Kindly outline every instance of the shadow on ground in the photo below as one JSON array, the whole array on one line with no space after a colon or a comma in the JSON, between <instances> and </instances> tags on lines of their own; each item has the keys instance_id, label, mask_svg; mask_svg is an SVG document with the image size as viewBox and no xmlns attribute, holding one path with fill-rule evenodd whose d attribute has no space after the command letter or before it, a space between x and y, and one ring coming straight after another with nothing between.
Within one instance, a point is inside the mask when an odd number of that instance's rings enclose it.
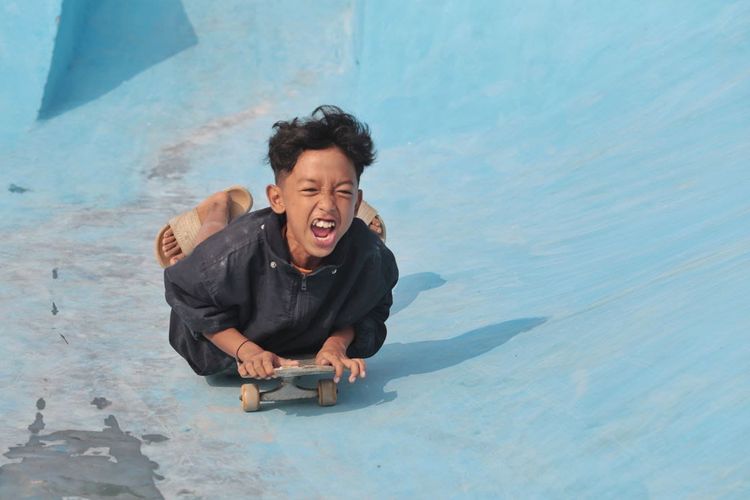
<instances>
[{"instance_id":1,"label":"shadow on ground","mask_svg":"<svg viewBox=\"0 0 750 500\"><path fill-rule=\"evenodd\" d=\"M386 391L386 386L392 381L409 376L433 373L457 365L486 353L502 345L518 335L529 331L546 322L547 317L533 317L512 320L485 326L448 339L423 341L408 343L391 343L384 345L380 351L369 363L367 378L350 385L346 382L342 382L340 392L341 401L337 406L328 408L298 404L279 407L288 413L303 416L311 416L323 413L343 412L394 401L398 395L396 390Z\"/></svg>"},{"instance_id":2,"label":"shadow on ground","mask_svg":"<svg viewBox=\"0 0 750 500\"><path fill-rule=\"evenodd\" d=\"M197 44L198 39L180 0L162 0L158 2L147 0L132 0L125 2L114 0L65 0L62 4L59 33L57 37L42 104L38 118L42 120L51 118L101 97L135 76L155 65Z\"/></svg>"},{"instance_id":3,"label":"shadow on ground","mask_svg":"<svg viewBox=\"0 0 750 500\"><path fill-rule=\"evenodd\" d=\"M531 317L512 320L485 326L448 339L403 343L386 343L375 357L368 361L368 377L351 385L341 381L340 402L337 406L322 409L310 401L282 403L274 403L272 406L291 414L310 416L322 413L343 412L392 401L398 396L396 390L386 392L386 385L394 380L413 375L433 373L459 364L486 353L500 346L519 334L529 331L547 321L547 317ZM391 310L392 315L403 310L413 303L422 292L443 286L447 281L436 273L421 272L402 277L394 291L394 301ZM209 386L238 388L247 381L236 375L221 374L204 377ZM260 384L262 391L274 387L276 383L267 381ZM304 380L303 384L314 388L315 380Z\"/></svg>"},{"instance_id":4,"label":"shadow on ground","mask_svg":"<svg viewBox=\"0 0 750 500\"><path fill-rule=\"evenodd\" d=\"M311 401L268 404L268 408L274 407L291 414L302 416L312 416L324 413L344 412L393 401L398 395L396 390L385 391L388 383L404 377L432 373L452 367L486 353L502 345L518 335L529 331L546 322L548 317L533 317L512 320L494 324L472 330L452 338L405 343L391 343L384 345L377 355L368 362L368 373L367 378L350 385L346 382L341 382L340 401L336 407L320 408ZM214 386L235 386L238 387L247 381L237 376L217 375L205 378L208 384Z\"/></svg>"},{"instance_id":5,"label":"shadow on ground","mask_svg":"<svg viewBox=\"0 0 750 500\"><path fill-rule=\"evenodd\" d=\"M409 306L418 296L421 292L440 287L447 282L440 275L430 272L422 272L400 277L394 292L393 304L391 308L391 316L392 316Z\"/></svg>"},{"instance_id":6,"label":"shadow on ground","mask_svg":"<svg viewBox=\"0 0 750 500\"><path fill-rule=\"evenodd\" d=\"M401 277L393 293L394 297L391 309L391 316L404 309L414 302L421 292L440 287L447 282L437 274L430 272L421 272ZM230 367L229 374L223 373L203 377L209 386L225 387L238 386L243 382L234 374L233 367ZM264 382L260 384L263 389L276 385Z\"/></svg>"}]
</instances>

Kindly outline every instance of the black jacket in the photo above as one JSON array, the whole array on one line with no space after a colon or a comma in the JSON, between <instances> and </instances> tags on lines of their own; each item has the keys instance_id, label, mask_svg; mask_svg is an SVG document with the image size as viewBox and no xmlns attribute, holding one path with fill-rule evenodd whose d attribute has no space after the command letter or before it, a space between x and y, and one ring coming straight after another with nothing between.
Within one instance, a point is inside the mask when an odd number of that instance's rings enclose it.
<instances>
[{"instance_id":1,"label":"black jacket","mask_svg":"<svg viewBox=\"0 0 750 500\"><path fill-rule=\"evenodd\" d=\"M318 269L306 277L291 265L288 249L280 233L286 218L267 208L243 215L196 247L191 255L165 270L165 297L172 309L169 332L170 344L185 358L196 373L204 375L227 369L235 361L216 347L202 335L234 327L265 349L283 356L315 354L333 331L348 326L354 326L355 338L348 350L349 357L370 357L380 349L386 337L386 322L392 303L392 290L398 280L398 270L393 254L361 220L355 218L350 228Z\"/></svg>"}]
</instances>

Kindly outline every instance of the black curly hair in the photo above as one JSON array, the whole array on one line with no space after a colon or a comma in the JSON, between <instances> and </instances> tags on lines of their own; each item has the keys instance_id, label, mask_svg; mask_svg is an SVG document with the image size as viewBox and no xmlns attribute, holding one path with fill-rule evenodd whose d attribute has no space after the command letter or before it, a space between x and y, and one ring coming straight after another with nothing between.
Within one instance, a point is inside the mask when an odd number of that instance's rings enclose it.
<instances>
[{"instance_id":1,"label":"black curly hair","mask_svg":"<svg viewBox=\"0 0 750 500\"><path fill-rule=\"evenodd\" d=\"M276 181L284 174L289 174L294 167L299 156L306 150L318 150L336 146L351 160L354 165L358 183L364 168L374 163L376 155L368 126L356 119L353 115L346 113L338 107L330 105L324 105L316 108L307 119L294 118L290 121L278 121L273 126L274 132L269 141L268 161L273 169Z\"/></svg>"}]
</instances>

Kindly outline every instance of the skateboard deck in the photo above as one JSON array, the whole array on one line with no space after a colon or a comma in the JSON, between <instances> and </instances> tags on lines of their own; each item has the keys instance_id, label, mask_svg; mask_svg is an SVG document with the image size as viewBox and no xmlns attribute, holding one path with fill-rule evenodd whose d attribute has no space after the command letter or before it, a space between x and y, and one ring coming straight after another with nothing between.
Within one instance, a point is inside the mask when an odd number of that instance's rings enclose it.
<instances>
[{"instance_id":1,"label":"skateboard deck","mask_svg":"<svg viewBox=\"0 0 750 500\"><path fill-rule=\"evenodd\" d=\"M274 379L280 383L274 388L269 390L261 391L258 382L245 383L241 387L240 400L244 411L249 412L259 411L262 402L284 401L317 398L320 406L331 406L336 404L337 396L337 390L336 385L332 378L335 370L332 366L316 365L313 359L301 359L299 366L285 367L279 367L274 370ZM299 379L306 376L326 376L318 380L316 390L299 385Z\"/></svg>"}]
</instances>

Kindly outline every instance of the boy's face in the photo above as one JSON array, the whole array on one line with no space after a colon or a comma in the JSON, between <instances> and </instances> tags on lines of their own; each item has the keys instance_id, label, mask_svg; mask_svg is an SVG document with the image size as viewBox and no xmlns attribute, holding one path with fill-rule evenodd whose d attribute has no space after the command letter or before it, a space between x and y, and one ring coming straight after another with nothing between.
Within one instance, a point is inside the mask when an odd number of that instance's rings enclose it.
<instances>
[{"instance_id":1,"label":"boy's face","mask_svg":"<svg viewBox=\"0 0 750 500\"><path fill-rule=\"evenodd\" d=\"M318 266L322 258L332 253L337 243L350 227L362 198L362 194L358 187L355 169L351 161L337 146L321 150L306 150L299 157L291 173L278 180L276 185L268 186L267 193L271 207L277 213L287 213L287 241L293 262L297 265L310 269Z\"/></svg>"}]
</instances>

